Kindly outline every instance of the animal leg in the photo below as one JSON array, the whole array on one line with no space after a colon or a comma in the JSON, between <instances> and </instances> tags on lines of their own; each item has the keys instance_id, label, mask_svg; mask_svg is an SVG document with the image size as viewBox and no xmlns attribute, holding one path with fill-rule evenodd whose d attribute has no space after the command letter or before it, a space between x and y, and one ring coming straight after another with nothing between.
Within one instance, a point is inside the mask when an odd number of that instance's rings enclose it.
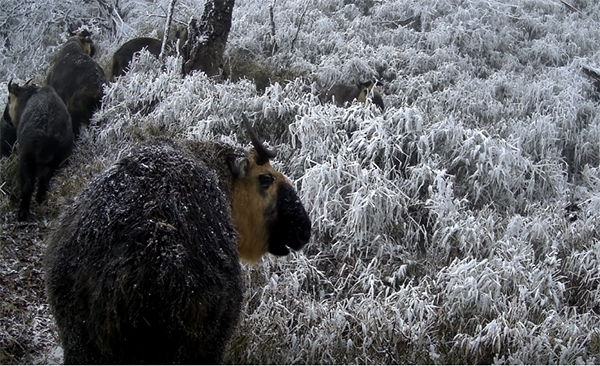
<instances>
[{"instance_id":1,"label":"animal leg","mask_svg":"<svg viewBox=\"0 0 600 366\"><path fill-rule=\"evenodd\" d=\"M41 166L38 172L38 188L36 196L36 201L39 203L45 202L46 198L50 180L54 174L56 169L54 166Z\"/></svg>"},{"instance_id":2,"label":"animal leg","mask_svg":"<svg viewBox=\"0 0 600 366\"><path fill-rule=\"evenodd\" d=\"M26 221L29 215L29 210L31 198L33 194L35 181L36 170L36 166L34 162L29 161L26 159L22 159L20 165L21 198L20 207L18 215L18 221Z\"/></svg>"}]
</instances>

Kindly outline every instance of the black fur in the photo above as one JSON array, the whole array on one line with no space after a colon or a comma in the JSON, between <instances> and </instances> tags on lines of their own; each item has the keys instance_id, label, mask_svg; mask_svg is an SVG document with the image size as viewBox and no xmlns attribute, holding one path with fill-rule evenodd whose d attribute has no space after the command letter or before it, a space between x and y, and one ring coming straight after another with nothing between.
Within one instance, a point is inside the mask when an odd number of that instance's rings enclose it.
<instances>
[{"instance_id":1,"label":"black fur","mask_svg":"<svg viewBox=\"0 0 600 366\"><path fill-rule=\"evenodd\" d=\"M276 219L268 223L269 227L269 253L276 255L288 255L289 251L288 247L298 251L309 241L311 232L311 222L295 191L289 184L281 184L278 189L276 214Z\"/></svg>"},{"instance_id":2,"label":"black fur","mask_svg":"<svg viewBox=\"0 0 600 366\"><path fill-rule=\"evenodd\" d=\"M192 364L221 362L226 345L238 323L243 297L243 283L237 249L237 235L230 214L231 173L226 169L228 158L245 153L228 146L196 142L179 143L158 141L137 149L88 185L58 221L56 229L49 236L45 263L47 295L59 332L64 350L65 363L112 363Z\"/></svg>"},{"instance_id":3,"label":"black fur","mask_svg":"<svg viewBox=\"0 0 600 366\"><path fill-rule=\"evenodd\" d=\"M140 38L136 38L129 41L122 45L115 53L113 57L112 72L112 79L125 74L128 68L129 64L133 58L135 53L141 51L144 47L152 54L158 57L160 54L162 44L161 40L153 38L142 37Z\"/></svg>"},{"instance_id":4,"label":"black fur","mask_svg":"<svg viewBox=\"0 0 600 366\"><path fill-rule=\"evenodd\" d=\"M346 103L350 103L359 97L361 90L358 85L344 84L335 84L330 88L321 92L320 96L321 102L333 102L339 107L343 107Z\"/></svg>"},{"instance_id":5,"label":"black fur","mask_svg":"<svg viewBox=\"0 0 600 366\"><path fill-rule=\"evenodd\" d=\"M144 37L135 38L125 43L114 53L111 71L111 78L114 82L115 78L123 75L127 72L129 65L135 54L145 48L152 54L158 58L160 55L162 44L162 40L154 38ZM187 37L187 29L178 29L174 32L173 36L168 39L166 47L166 53L170 55L175 53L177 48L177 41L181 42L179 46L181 48Z\"/></svg>"},{"instance_id":6,"label":"black fur","mask_svg":"<svg viewBox=\"0 0 600 366\"><path fill-rule=\"evenodd\" d=\"M46 198L49 182L58 167L71 155L73 144L73 136L70 116L63 102L51 87L47 86L40 88L33 85L26 85L21 87L17 97L19 103L17 120L11 121L16 125L18 146L20 183L21 187L21 199L18 220L27 220L29 213L30 200L33 194L36 178L38 178L38 188L36 196L36 201L41 204Z\"/></svg>"},{"instance_id":7,"label":"black fur","mask_svg":"<svg viewBox=\"0 0 600 366\"><path fill-rule=\"evenodd\" d=\"M373 92L372 103L379 107L381 111L385 111L385 107L382 96L381 95L378 91Z\"/></svg>"},{"instance_id":8,"label":"black fur","mask_svg":"<svg viewBox=\"0 0 600 366\"><path fill-rule=\"evenodd\" d=\"M52 86L66 105L72 120L74 136L78 136L82 124L88 124L95 110L101 106L101 100L103 96L103 86L106 82L106 77L103 70L85 51L83 42L91 42L89 35L84 38L73 37L68 40L58 53L46 79L46 85ZM92 55L94 50L92 44Z\"/></svg>"},{"instance_id":9,"label":"black fur","mask_svg":"<svg viewBox=\"0 0 600 366\"><path fill-rule=\"evenodd\" d=\"M0 157L7 157L11 155L14 144L15 145L17 138L17 131L13 124L10 121L10 117L8 114L8 105L4 111L2 119L0 122Z\"/></svg>"}]
</instances>

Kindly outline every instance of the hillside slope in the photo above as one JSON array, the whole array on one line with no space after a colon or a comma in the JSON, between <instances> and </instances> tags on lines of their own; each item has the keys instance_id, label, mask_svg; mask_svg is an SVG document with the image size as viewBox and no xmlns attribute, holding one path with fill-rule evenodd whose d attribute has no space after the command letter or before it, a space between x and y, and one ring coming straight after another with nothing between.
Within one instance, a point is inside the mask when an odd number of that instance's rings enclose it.
<instances>
[{"instance_id":1,"label":"hillside slope","mask_svg":"<svg viewBox=\"0 0 600 366\"><path fill-rule=\"evenodd\" d=\"M158 136L223 140L249 147L240 119L243 111L256 123L257 134L281 152L274 165L292 179L313 222L313 236L306 249L287 258L269 257L245 269L247 283L243 319L226 358L226 363L324 363L547 364L599 363L600 359L600 132L599 91L582 67L600 68L600 5L593 1L516 0L504 1L300 0L280 1L238 0L234 12L225 65L231 80L210 80L199 72L182 79L178 57L168 57L163 64L143 53L126 76L107 86L104 104L80 138L72 158L53 180L48 204L33 207L33 220L24 224L16 222L16 157L0 161L0 363L56 363L62 358L44 296L40 260L52 221L91 177L107 168L132 146ZM113 51L134 36L157 36L163 25L168 1L119 1L117 9L104 0L73 7L73 1L7 1L0 3L0 36L6 46L0 50L0 100L6 100L8 80L43 80L53 53L64 42L68 25L78 19L95 34L99 63L108 71ZM370 102L342 108L318 103L317 92L337 82L351 83L379 79L386 109L382 112ZM179 0L174 17L181 24L202 12L204 4Z\"/></svg>"}]
</instances>

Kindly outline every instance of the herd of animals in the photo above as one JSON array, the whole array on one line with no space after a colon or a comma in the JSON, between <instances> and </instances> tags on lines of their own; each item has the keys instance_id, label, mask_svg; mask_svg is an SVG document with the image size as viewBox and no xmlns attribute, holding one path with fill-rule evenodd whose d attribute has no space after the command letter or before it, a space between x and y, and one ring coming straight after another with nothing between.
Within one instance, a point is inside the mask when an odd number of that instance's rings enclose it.
<instances>
[{"instance_id":1,"label":"herd of animals","mask_svg":"<svg viewBox=\"0 0 600 366\"><path fill-rule=\"evenodd\" d=\"M218 142L158 139L135 148L105 172L92 179L57 219L46 241L44 267L47 296L64 352L64 362L84 364L99 363L219 363L223 358L226 345L239 321L243 297L242 263L255 263L266 253L283 256L303 248L311 237L311 221L294 188L284 176L271 167L269 162L277 153L260 142L246 116L241 118L254 148L248 150ZM18 154L21 191L18 220L28 220L36 179L38 183L36 201L41 204L46 198L50 181L56 170L69 158L82 127L87 125L102 101L103 89L108 80L102 68L93 59L95 49L90 33L83 31L68 40L56 55L43 86L8 82L9 98L2 118L1 155ZM383 100L372 82L353 85L337 84L321 93L320 98L343 106L355 100L364 101L368 96L383 110ZM123 45L113 56L112 78L124 75L134 54L144 48L158 56L161 41L151 38L137 38Z\"/></svg>"}]
</instances>

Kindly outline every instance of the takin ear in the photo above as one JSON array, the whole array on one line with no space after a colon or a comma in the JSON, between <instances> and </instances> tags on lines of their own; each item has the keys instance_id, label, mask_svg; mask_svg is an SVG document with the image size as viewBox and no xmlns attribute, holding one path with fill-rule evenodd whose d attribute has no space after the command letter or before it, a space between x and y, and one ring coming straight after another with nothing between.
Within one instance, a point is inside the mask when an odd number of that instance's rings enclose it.
<instances>
[{"instance_id":1,"label":"takin ear","mask_svg":"<svg viewBox=\"0 0 600 366\"><path fill-rule=\"evenodd\" d=\"M80 27L74 24L69 24L67 30L67 34L68 32L69 37L72 37L77 35L77 29Z\"/></svg>"},{"instance_id":2,"label":"takin ear","mask_svg":"<svg viewBox=\"0 0 600 366\"><path fill-rule=\"evenodd\" d=\"M250 163L248 157L238 155L234 155L229 157L227 163L230 170L234 179L243 179L248 171Z\"/></svg>"},{"instance_id":3,"label":"takin ear","mask_svg":"<svg viewBox=\"0 0 600 366\"><path fill-rule=\"evenodd\" d=\"M11 79L8 84L8 89L9 93L16 95L18 95L19 89L19 85L15 83L12 83L12 79Z\"/></svg>"}]
</instances>

